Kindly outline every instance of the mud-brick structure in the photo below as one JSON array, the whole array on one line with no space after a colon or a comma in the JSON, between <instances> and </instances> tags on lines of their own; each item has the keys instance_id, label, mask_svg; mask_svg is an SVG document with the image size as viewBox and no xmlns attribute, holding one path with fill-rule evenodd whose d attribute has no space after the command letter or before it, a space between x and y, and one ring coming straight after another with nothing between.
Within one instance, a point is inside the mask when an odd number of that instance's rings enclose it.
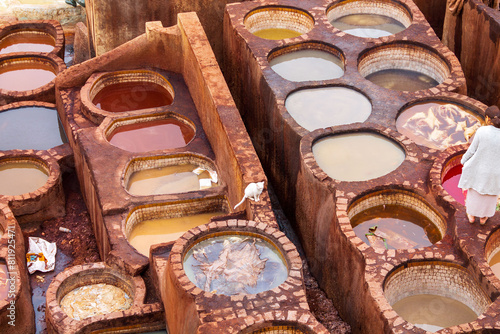
<instances>
[{"instance_id":1,"label":"mud-brick structure","mask_svg":"<svg viewBox=\"0 0 500 334\"><path fill-rule=\"evenodd\" d=\"M497 60L500 52L498 47L500 36L500 14L497 1L483 0L461 1L448 1L444 19L443 38L443 43L449 47L457 56L461 63L467 82L469 96L479 100L488 105L500 105L500 68Z\"/></svg>"},{"instance_id":2,"label":"mud-brick structure","mask_svg":"<svg viewBox=\"0 0 500 334\"><path fill-rule=\"evenodd\" d=\"M467 91L463 72L455 55L441 43L417 6L411 1L348 1L315 1L304 3L285 1L255 1L227 5L224 21L224 45L225 73L255 147L289 217L293 218L313 274L355 333L426 333L422 329L405 320L394 311L392 305L403 298L417 294L435 294L446 297L451 295L469 306L477 316L476 320L444 329L442 333L498 333L499 279L493 273L487 262L497 245L498 215L482 227L468 223L464 207L446 192L442 185L444 174L454 166L466 150L466 144L432 149L397 131L396 121L408 108L423 102L450 103L466 109L481 121L484 116L485 105L464 95ZM342 181L331 177L321 168L313 150L314 145L325 139L357 134L370 134L390 139L404 151L404 159L392 172L363 180ZM441 234L439 241L429 246L416 248L389 249L369 246L355 232L350 220L358 214L377 206L396 205L416 211L428 218ZM291 94L302 90L329 87L349 88L365 96L371 105L371 112L366 120L309 130L301 126L284 104ZM271 68L270 62L280 55L309 49L325 51L340 59L345 73L337 79L296 82L286 80ZM393 35L377 38L363 38L350 35L333 27L328 20L331 11L341 8L357 13L364 8L374 13L373 7L386 8L382 13L403 23L406 29ZM402 66L403 62L409 69L441 75L436 86L411 92L386 89L365 79L368 74L380 69ZM253 35L257 31L271 28L294 30L301 36L277 40L264 39ZM331 113L337 112L333 103Z\"/></svg>"},{"instance_id":3,"label":"mud-brick structure","mask_svg":"<svg viewBox=\"0 0 500 334\"><path fill-rule=\"evenodd\" d=\"M246 200L236 211L233 207L243 198L245 186L253 182L268 182L195 12L178 14L176 25L164 28L160 22L147 22L145 33L111 51L67 69L56 79L56 98L57 108L73 152L76 171L90 215L102 262L69 268L54 279L48 290L46 316L49 331L56 333L84 333L101 330L120 332L135 332L165 328L171 333L196 333L251 332L253 328L288 326L310 333L326 333L310 312L305 295L300 257L295 247L278 228L267 191L263 190L259 201ZM270 243L286 264L286 280L276 288L256 294L219 295L196 288L183 273L183 258L188 250L184 247L209 236L230 233L263 239ZM210 188L173 194L135 195L125 189L132 172L183 163L195 163L216 172L218 177ZM133 305L128 310L95 316L80 320L70 318L60 307L61 300L70 290L94 283L113 284L133 298ZM172 119L193 133L183 147L150 149L135 151L111 143L112 134L121 128ZM154 83L162 87L173 99L170 104L151 108L133 108L127 111L111 112L95 105L94 97L108 86L127 82ZM214 213L209 223L189 230L178 239L153 245L147 254L139 252L128 240L132 230L143 221L188 216L203 213Z\"/></svg>"}]
</instances>

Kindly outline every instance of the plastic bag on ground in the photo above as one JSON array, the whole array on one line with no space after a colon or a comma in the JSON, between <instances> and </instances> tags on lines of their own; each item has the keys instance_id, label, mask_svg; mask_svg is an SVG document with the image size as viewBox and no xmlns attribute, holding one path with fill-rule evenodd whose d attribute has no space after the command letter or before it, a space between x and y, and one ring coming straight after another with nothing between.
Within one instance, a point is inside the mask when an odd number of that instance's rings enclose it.
<instances>
[{"instance_id":1,"label":"plastic bag on ground","mask_svg":"<svg viewBox=\"0 0 500 334\"><path fill-rule=\"evenodd\" d=\"M30 274L32 274L36 271L46 272L54 270L55 266L55 258L57 251L56 243L51 243L41 238L37 237L29 237L29 249L26 255L27 263L27 267Z\"/></svg>"}]
</instances>

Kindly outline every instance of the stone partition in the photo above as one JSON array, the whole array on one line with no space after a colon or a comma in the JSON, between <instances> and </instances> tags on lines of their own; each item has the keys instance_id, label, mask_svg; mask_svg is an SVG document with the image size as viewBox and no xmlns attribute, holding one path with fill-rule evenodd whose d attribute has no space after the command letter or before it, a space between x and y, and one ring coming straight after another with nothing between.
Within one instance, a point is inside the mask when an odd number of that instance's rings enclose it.
<instances>
[{"instance_id":1,"label":"stone partition","mask_svg":"<svg viewBox=\"0 0 500 334\"><path fill-rule=\"evenodd\" d=\"M500 66L497 60L499 53L498 45L500 37L500 11L490 7L481 0L473 0L465 1L451 1L447 9L444 24L443 41L457 56L461 63L467 81L468 95L488 105L495 105L500 106Z\"/></svg>"},{"instance_id":2,"label":"stone partition","mask_svg":"<svg viewBox=\"0 0 500 334\"><path fill-rule=\"evenodd\" d=\"M484 249L487 238L498 226L498 216L491 218L486 226L473 225L467 222L464 206L456 202L442 187L442 174L448 162L466 149L465 139L438 149L420 145L396 130L396 119L410 106L425 102L457 105L481 123L484 118L485 105L466 96L465 78L456 56L441 43L413 1L396 1L408 9L411 20L406 29L393 35L379 38L361 38L336 30L327 19L328 10L342 1L318 1L313 3L273 2L254 1L227 5L224 23L225 69L231 88L256 149L285 210L294 219L311 271L355 333L422 333L426 332L398 316L384 296L384 285L395 268L446 262L446 266L459 268L474 288L478 303L473 306L479 317L475 321L450 327L444 331L469 333L500 329L495 319L498 309L499 284L485 261ZM405 151L404 161L387 174L364 181L342 181L332 178L319 167L313 151L313 145L326 137L360 133L373 133L390 139ZM438 226L443 238L431 246L406 249L389 249L372 247L355 235L350 218L363 205L370 206L370 198L382 205L396 203L426 214ZM345 87L355 89L367 97L373 107L367 121L348 123L309 131L300 125L288 111L285 102L290 95L303 88ZM332 49L343 56L345 72L342 77L330 80L295 82L285 80L272 69L269 62L279 50L306 48L314 43L326 45L321 50ZM314 18L314 28L300 36L278 40L265 40L254 35L244 26L245 17L254 11L268 6L288 8L306 12ZM386 89L365 80L364 76L371 73L371 67L413 69L431 76L438 84L434 87L413 92ZM331 113L335 113L336 107L332 101ZM305 114L315 112L312 106ZM370 161L365 161L366 167L370 168Z\"/></svg>"}]
</instances>

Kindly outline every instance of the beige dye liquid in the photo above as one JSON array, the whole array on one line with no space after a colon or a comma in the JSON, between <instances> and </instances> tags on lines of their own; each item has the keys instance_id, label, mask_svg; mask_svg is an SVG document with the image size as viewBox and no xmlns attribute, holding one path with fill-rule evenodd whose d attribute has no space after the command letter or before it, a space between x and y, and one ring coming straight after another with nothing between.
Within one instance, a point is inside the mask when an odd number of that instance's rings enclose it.
<instances>
[{"instance_id":1,"label":"beige dye liquid","mask_svg":"<svg viewBox=\"0 0 500 334\"><path fill-rule=\"evenodd\" d=\"M495 275L499 278L500 278L500 252L498 252L490 259L489 264Z\"/></svg>"},{"instance_id":2,"label":"beige dye liquid","mask_svg":"<svg viewBox=\"0 0 500 334\"><path fill-rule=\"evenodd\" d=\"M392 35L404 30L405 26L397 20L387 16L375 14L353 14L344 16L332 21L331 24L336 28L349 34L360 37L369 38L377 38Z\"/></svg>"},{"instance_id":3,"label":"beige dye liquid","mask_svg":"<svg viewBox=\"0 0 500 334\"><path fill-rule=\"evenodd\" d=\"M301 35L303 34L294 30L277 28L272 28L270 29L262 29L257 31L253 33L255 36L265 39L274 40L279 40L289 38L293 38Z\"/></svg>"},{"instance_id":4,"label":"beige dye liquid","mask_svg":"<svg viewBox=\"0 0 500 334\"><path fill-rule=\"evenodd\" d=\"M207 171L203 171L199 176L192 172L199 166L191 164L180 165L168 166L160 168L142 170L133 173L130 178L127 186L127 190L134 195L142 196L158 194L165 194L182 193L191 191L200 190L199 179L210 179L210 175Z\"/></svg>"},{"instance_id":5,"label":"beige dye liquid","mask_svg":"<svg viewBox=\"0 0 500 334\"><path fill-rule=\"evenodd\" d=\"M45 170L35 164L22 162L24 163L8 163L0 164L0 195L14 196L32 192L43 186L47 181L49 176Z\"/></svg>"},{"instance_id":6,"label":"beige dye liquid","mask_svg":"<svg viewBox=\"0 0 500 334\"><path fill-rule=\"evenodd\" d=\"M427 330L434 331L452 326L474 321L477 317L476 313L464 304L451 298L427 294L421 294L408 297L401 300L392 305L393 309L403 318L407 321L419 327Z\"/></svg>"},{"instance_id":7,"label":"beige dye liquid","mask_svg":"<svg viewBox=\"0 0 500 334\"><path fill-rule=\"evenodd\" d=\"M372 109L370 101L362 94L352 89L341 87L325 87L323 88L303 89L290 94L285 101L285 106L288 112L298 124L307 130L312 131L316 129L364 121L370 116Z\"/></svg>"},{"instance_id":8,"label":"beige dye liquid","mask_svg":"<svg viewBox=\"0 0 500 334\"><path fill-rule=\"evenodd\" d=\"M138 223L132 230L128 239L130 244L143 255L149 256L149 252L151 245L173 241L177 239L190 229L209 222L211 217L217 216L226 214L223 212L211 212L194 215L171 218L148 220Z\"/></svg>"},{"instance_id":9,"label":"beige dye liquid","mask_svg":"<svg viewBox=\"0 0 500 334\"><path fill-rule=\"evenodd\" d=\"M298 82L305 81L328 80L341 77L344 73L344 68L342 60L331 53L319 50L300 50L281 55L271 60L270 65L273 70L282 77L290 81Z\"/></svg>"},{"instance_id":10,"label":"beige dye liquid","mask_svg":"<svg viewBox=\"0 0 500 334\"><path fill-rule=\"evenodd\" d=\"M331 178L342 181L364 181L376 178L387 174L399 167L405 158L405 154L402 148L395 142L379 135L368 133L354 133L350 134L336 135L318 140L312 147L313 153L317 163Z\"/></svg>"}]
</instances>

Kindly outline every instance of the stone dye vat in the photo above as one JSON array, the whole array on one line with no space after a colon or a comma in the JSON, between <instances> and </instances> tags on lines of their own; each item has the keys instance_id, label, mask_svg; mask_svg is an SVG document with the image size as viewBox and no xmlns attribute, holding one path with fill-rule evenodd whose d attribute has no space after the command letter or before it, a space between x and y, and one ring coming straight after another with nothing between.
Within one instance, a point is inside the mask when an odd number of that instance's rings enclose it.
<instances>
[{"instance_id":1,"label":"stone dye vat","mask_svg":"<svg viewBox=\"0 0 500 334\"><path fill-rule=\"evenodd\" d=\"M500 232L497 230L492 232L489 236L485 246L484 252L484 256L487 264L495 276L500 282Z\"/></svg>"},{"instance_id":2,"label":"stone dye vat","mask_svg":"<svg viewBox=\"0 0 500 334\"><path fill-rule=\"evenodd\" d=\"M429 101L413 104L402 110L396 122L396 126L398 131L409 137L418 144L441 150L453 145L464 144L468 142L470 134L465 132L481 125L483 121L481 117L466 108L456 104L438 101Z\"/></svg>"},{"instance_id":3,"label":"stone dye vat","mask_svg":"<svg viewBox=\"0 0 500 334\"><path fill-rule=\"evenodd\" d=\"M403 249L418 248L430 246L441 240L446 232L446 223L440 215L419 197L408 192L385 190L368 195L353 202L349 208L348 213L354 231L361 240L372 247L386 249Z\"/></svg>"},{"instance_id":4,"label":"stone dye vat","mask_svg":"<svg viewBox=\"0 0 500 334\"><path fill-rule=\"evenodd\" d=\"M298 303L306 302L304 287L299 283L302 277L300 256L292 243L278 229L251 221L231 219L215 222L192 229L178 239L172 248L167 264L159 258L152 257L156 270L166 277L162 291L162 300L168 305L166 301L173 300L172 296L177 296L176 309L183 313L183 323L176 321L172 313L166 311L169 332L191 332L189 324L213 315L213 309L208 306L214 303L223 303L227 306L221 313L222 319L218 321L219 326L225 326L223 332L253 333L265 328L288 325L303 330L305 334L314 327L313 333L325 333L325 328L318 324L302 310L297 310ZM246 319L267 314L268 322L243 321L242 317L231 318L231 314L236 315L244 310ZM211 326L207 323L198 328L200 333L209 333ZM268 291L257 292L258 286L266 282L263 289ZM294 314L299 318L290 321L289 314ZM198 305L196 312L189 311L194 305ZM273 270L267 272L266 266L272 266ZM254 308L244 307L250 302ZM226 316L233 320L225 321ZM272 289L266 290L275 285Z\"/></svg>"},{"instance_id":5,"label":"stone dye vat","mask_svg":"<svg viewBox=\"0 0 500 334\"><path fill-rule=\"evenodd\" d=\"M266 6L254 10L246 15L244 23L246 28L253 34L258 37L271 40L278 40L297 37L310 31L314 25L314 19L306 12L297 8L272 6Z\"/></svg>"},{"instance_id":6,"label":"stone dye vat","mask_svg":"<svg viewBox=\"0 0 500 334\"><path fill-rule=\"evenodd\" d=\"M104 283L98 283L81 286L67 293L61 300L61 310L71 318L79 320L98 315L103 315L114 312L127 310L131 307L132 301L131 297L123 290L113 285Z\"/></svg>"},{"instance_id":7,"label":"stone dye vat","mask_svg":"<svg viewBox=\"0 0 500 334\"><path fill-rule=\"evenodd\" d=\"M249 294L255 294L275 288L284 282L288 275L288 270L282 254L274 245L257 235L235 234L209 235L203 240L193 245L187 252L184 257L183 267L188 277L196 286L205 291L217 294L232 295L244 293Z\"/></svg>"},{"instance_id":8,"label":"stone dye vat","mask_svg":"<svg viewBox=\"0 0 500 334\"><path fill-rule=\"evenodd\" d=\"M229 211L227 203L223 198L211 198L213 199L198 200L185 203L159 204L152 207L145 206L136 208L130 213L125 223L124 232L130 245L143 255L149 256L149 250L152 245L163 243L172 243L187 231L192 228L209 223L213 217L222 216Z\"/></svg>"},{"instance_id":9,"label":"stone dye vat","mask_svg":"<svg viewBox=\"0 0 500 334\"><path fill-rule=\"evenodd\" d=\"M18 107L11 105L6 105L0 109L0 150L8 150L19 149L26 150L30 149L39 150L46 150L66 143L67 139L59 119L55 105L45 105L41 103L31 103L22 107Z\"/></svg>"},{"instance_id":10,"label":"stone dye vat","mask_svg":"<svg viewBox=\"0 0 500 334\"><path fill-rule=\"evenodd\" d=\"M475 282L466 269L458 265L442 262L415 262L398 268L388 275L384 288L384 295L400 317L418 327L434 332L440 329L474 321L480 315L484 312L491 302L479 285Z\"/></svg>"},{"instance_id":11,"label":"stone dye vat","mask_svg":"<svg viewBox=\"0 0 500 334\"><path fill-rule=\"evenodd\" d=\"M442 83L450 77L450 70L444 59L432 49L415 44L407 43L392 43L371 49L363 53L360 58L358 65L358 70L363 77L381 87L399 91L408 91L412 92L416 91L429 89Z\"/></svg>"},{"instance_id":12,"label":"stone dye vat","mask_svg":"<svg viewBox=\"0 0 500 334\"><path fill-rule=\"evenodd\" d=\"M0 300L6 300L8 296L10 287L8 283L9 283L8 278L9 280L9 271L7 265L4 263L0 262ZM3 231L2 234L3 236Z\"/></svg>"},{"instance_id":13,"label":"stone dye vat","mask_svg":"<svg viewBox=\"0 0 500 334\"><path fill-rule=\"evenodd\" d=\"M142 329L147 330L155 329L151 321L159 319L153 312L158 312L156 304L149 305L153 308L144 314L138 315L139 310L143 307L146 295L146 287L142 278L129 276L116 268L111 268L102 263L92 263L68 268L56 276L49 286L47 293L47 306L46 313L47 325L49 332L58 333L77 333L88 330L122 330L126 328L131 331L140 324ZM82 294L79 298L74 298L79 294Z\"/></svg>"},{"instance_id":14,"label":"stone dye vat","mask_svg":"<svg viewBox=\"0 0 500 334\"><path fill-rule=\"evenodd\" d=\"M33 30L21 30L23 31L13 32L4 37L0 41L0 54L4 54L14 52L29 52L34 53L39 52L43 52L47 53L53 51L55 46L55 40L52 36L41 31Z\"/></svg>"},{"instance_id":15,"label":"stone dye vat","mask_svg":"<svg viewBox=\"0 0 500 334\"><path fill-rule=\"evenodd\" d=\"M64 50L64 33L62 28L58 21L53 20L33 21L28 21L24 20L0 26L0 55L11 53L25 52L26 53L52 53L57 55L58 57L63 58Z\"/></svg>"},{"instance_id":16,"label":"stone dye vat","mask_svg":"<svg viewBox=\"0 0 500 334\"><path fill-rule=\"evenodd\" d=\"M340 134L319 139L312 145L312 151L318 165L333 179L344 181L364 181L373 179L387 174L398 168L405 158L405 153L401 146L392 140L374 133L354 133Z\"/></svg>"},{"instance_id":17,"label":"stone dye vat","mask_svg":"<svg viewBox=\"0 0 500 334\"><path fill-rule=\"evenodd\" d=\"M307 130L312 131L318 128L324 128L330 126L342 125L365 121L371 115L372 107L370 101L361 93L351 88L341 87L322 87L297 90L289 95L285 102L285 107L288 112L298 124Z\"/></svg>"},{"instance_id":18,"label":"stone dye vat","mask_svg":"<svg viewBox=\"0 0 500 334\"><path fill-rule=\"evenodd\" d=\"M393 35L402 31L412 24L412 18L408 10L404 4L393 1L381 0L374 1L359 0L355 1L342 1L335 4L328 8L327 13L328 20L335 28L352 35L360 37L371 38L376 38Z\"/></svg>"},{"instance_id":19,"label":"stone dye vat","mask_svg":"<svg viewBox=\"0 0 500 334\"><path fill-rule=\"evenodd\" d=\"M45 185L49 178L49 172L46 165L34 159L2 159L0 162L0 195L7 196L15 196L33 192Z\"/></svg>"},{"instance_id":20,"label":"stone dye vat","mask_svg":"<svg viewBox=\"0 0 500 334\"><path fill-rule=\"evenodd\" d=\"M35 100L49 102L54 102L54 84L55 78L58 73L66 68L64 62L59 58L52 54L40 55L17 55L6 55L0 56L0 101L1 105L13 102L29 100Z\"/></svg>"},{"instance_id":21,"label":"stone dye vat","mask_svg":"<svg viewBox=\"0 0 500 334\"><path fill-rule=\"evenodd\" d=\"M22 224L26 222L35 221L41 221L64 215L65 209L65 199L62 184L61 170L59 164L60 161L68 157L69 153L62 146L60 151L49 153L45 151L37 151L41 154L30 154L25 151L9 151L6 153L0 152L0 198L8 203L18 222Z\"/></svg>"},{"instance_id":22,"label":"stone dye vat","mask_svg":"<svg viewBox=\"0 0 500 334\"><path fill-rule=\"evenodd\" d=\"M83 106L83 111L89 118L99 124L104 117L131 111L146 109L160 108L172 104L174 97L174 90L171 83L161 74L155 71L145 70L133 70L129 71L121 71L102 73L98 73L91 76L81 90Z\"/></svg>"},{"instance_id":23,"label":"stone dye vat","mask_svg":"<svg viewBox=\"0 0 500 334\"><path fill-rule=\"evenodd\" d=\"M221 184L213 162L199 156L191 155L176 155L171 156L160 156L147 159L138 159L131 161L125 172L124 183L126 190L133 195L139 196L161 194L170 194L181 193L205 189Z\"/></svg>"},{"instance_id":24,"label":"stone dye vat","mask_svg":"<svg viewBox=\"0 0 500 334\"><path fill-rule=\"evenodd\" d=\"M268 58L271 68L279 75L287 80L295 82L310 81L329 80L339 78L344 74L344 57L336 48L318 43L303 43L279 49L271 53Z\"/></svg>"},{"instance_id":25,"label":"stone dye vat","mask_svg":"<svg viewBox=\"0 0 500 334\"><path fill-rule=\"evenodd\" d=\"M193 124L188 120L177 115L172 114L151 118L136 119L135 123L127 122L117 121L108 130L107 139L113 145L129 152L145 152L158 150L173 149L186 146L193 138L195 134L195 129Z\"/></svg>"}]
</instances>

